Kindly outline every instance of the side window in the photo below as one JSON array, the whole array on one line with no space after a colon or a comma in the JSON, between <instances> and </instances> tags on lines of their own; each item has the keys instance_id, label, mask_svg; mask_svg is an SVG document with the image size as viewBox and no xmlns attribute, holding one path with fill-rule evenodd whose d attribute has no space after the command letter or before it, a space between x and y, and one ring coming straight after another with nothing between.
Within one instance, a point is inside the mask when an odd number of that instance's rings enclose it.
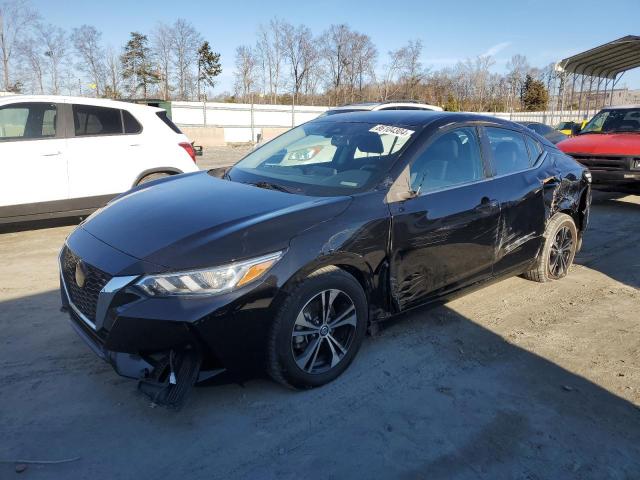
<instances>
[{"instance_id":1,"label":"side window","mask_svg":"<svg viewBox=\"0 0 640 480\"><path fill-rule=\"evenodd\" d=\"M72 105L76 136L89 136L106 135L123 134L123 129L121 111L118 109L85 105Z\"/></svg>"},{"instance_id":2,"label":"side window","mask_svg":"<svg viewBox=\"0 0 640 480\"><path fill-rule=\"evenodd\" d=\"M427 192L460 184L482 179L484 175L484 169L478 140L475 129L471 127L464 127L445 133L434 141L414 162L410 168L410 176L413 191Z\"/></svg>"},{"instance_id":3,"label":"side window","mask_svg":"<svg viewBox=\"0 0 640 480\"><path fill-rule=\"evenodd\" d=\"M500 128L490 127L484 127L492 150L497 175L504 175L528 169L530 166L530 160L523 135L514 131Z\"/></svg>"},{"instance_id":4,"label":"side window","mask_svg":"<svg viewBox=\"0 0 640 480\"><path fill-rule=\"evenodd\" d=\"M525 136L526 143L528 148L529 158L529 166L534 166L542 154L543 150L539 142L535 140L528 136Z\"/></svg>"},{"instance_id":5,"label":"side window","mask_svg":"<svg viewBox=\"0 0 640 480\"><path fill-rule=\"evenodd\" d=\"M137 134L142 132L142 126L131 113L126 110L122 110L123 119L124 127L124 134Z\"/></svg>"},{"instance_id":6,"label":"side window","mask_svg":"<svg viewBox=\"0 0 640 480\"><path fill-rule=\"evenodd\" d=\"M55 104L43 103L19 103L6 106L0 108L0 141L25 139L37 139L50 138L56 136L56 127L57 109Z\"/></svg>"}]
</instances>

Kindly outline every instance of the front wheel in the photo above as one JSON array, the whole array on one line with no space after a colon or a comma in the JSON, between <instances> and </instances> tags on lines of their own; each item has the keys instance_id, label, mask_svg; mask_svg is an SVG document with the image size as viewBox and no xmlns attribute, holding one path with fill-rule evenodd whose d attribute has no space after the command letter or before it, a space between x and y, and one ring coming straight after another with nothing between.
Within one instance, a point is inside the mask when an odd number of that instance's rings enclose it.
<instances>
[{"instance_id":1,"label":"front wheel","mask_svg":"<svg viewBox=\"0 0 640 480\"><path fill-rule=\"evenodd\" d=\"M280 307L271 328L267 352L268 356L268 372L275 381L293 388L310 388L319 386L329 382L338 377L349 365L355 356L361 344L366 331L368 307L364 291L356 279L347 272L336 267L325 267L314 272L296 286Z\"/></svg>"},{"instance_id":2,"label":"front wheel","mask_svg":"<svg viewBox=\"0 0 640 480\"><path fill-rule=\"evenodd\" d=\"M545 242L533 269L523 275L525 278L542 283L560 279L566 276L572 264L580 241L574 220L568 214L558 213L551 218L545 231Z\"/></svg>"}]
</instances>

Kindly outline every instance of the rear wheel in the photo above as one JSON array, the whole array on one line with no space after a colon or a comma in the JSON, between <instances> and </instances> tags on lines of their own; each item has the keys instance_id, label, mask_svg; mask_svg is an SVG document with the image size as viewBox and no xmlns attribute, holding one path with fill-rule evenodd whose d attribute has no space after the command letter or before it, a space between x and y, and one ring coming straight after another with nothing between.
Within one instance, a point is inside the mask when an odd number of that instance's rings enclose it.
<instances>
[{"instance_id":1,"label":"rear wheel","mask_svg":"<svg viewBox=\"0 0 640 480\"><path fill-rule=\"evenodd\" d=\"M348 273L336 267L325 267L313 273L299 284L289 295L280 308L271 329L268 347L268 372L275 381L294 388L310 388L322 385L338 377L349 365L355 356L361 344L366 331L367 315L367 303L365 294L356 279Z\"/></svg>"},{"instance_id":2,"label":"rear wheel","mask_svg":"<svg viewBox=\"0 0 640 480\"><path fill-rule=\"evenodd\" d=\"M171 174L166 172L156 172L158 173L153 173L145 176L138 181L137 185L141 185L149 182L155 180L166 177L171 176Z\"/></svg>"},{"instance_id":3,"label":"rear wheel","mask_svg":"<svg viewBox=\"0 0 640 480\"><path fill-rule=\"evenodd\" d=\"M558 213L552 217L547 226L545 233L545 242L536 262L534 269L524 274L524 278L539 282L545 282L560 279L566 276L573 262L577 249L580 240L574 220L568 215L562 213Z\"/></svg>"}]
</instances>

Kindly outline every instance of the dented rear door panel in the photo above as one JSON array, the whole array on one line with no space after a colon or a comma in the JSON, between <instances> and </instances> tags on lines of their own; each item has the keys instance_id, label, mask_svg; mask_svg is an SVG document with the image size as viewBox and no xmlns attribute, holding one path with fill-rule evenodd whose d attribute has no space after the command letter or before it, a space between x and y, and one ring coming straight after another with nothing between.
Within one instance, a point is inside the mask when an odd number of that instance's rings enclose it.
<instances>
[{"instance_id":1,"label":"dented rear door panel","mask_svg":"<svg viewBox=\"0 0 640 480\"><path fill-rule=\"evenodd\" d=\"M491 276L500 215L498 203L486 195L486 180L477 183L425 194L409 200L390 204L392 219L391 246L390 250L391 290L397 307L402 310Z\"/></svg>"}]
</instances>

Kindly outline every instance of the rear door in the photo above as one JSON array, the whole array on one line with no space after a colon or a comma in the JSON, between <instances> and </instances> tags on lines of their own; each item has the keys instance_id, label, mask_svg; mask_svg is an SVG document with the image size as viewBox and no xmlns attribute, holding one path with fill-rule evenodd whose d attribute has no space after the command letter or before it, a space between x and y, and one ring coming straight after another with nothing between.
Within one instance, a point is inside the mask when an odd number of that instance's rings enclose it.
<instances>
[{"instance_id":1,"label":"rear door","mask_svg":"<svg viewBox=\"0 0 640 480\"><path fill-rule=\"evenodd\" d=\"M59 124L59 104L44 102L24 102L0 106L0 164L2 173L0 175L0 206L15 206L8 210L0 211L0 217L12 216L12 212L18 215L56 211L61 209L60 202L64 202L68 197L68 180L64 133ZM16 209L17 204L25 206Z\"/></svg>"},{"instance_id":2,"label":"rear door","mask_svg":"<svg viewBox=\"0 0 640 480\"><path fill-rule=\"evenodd\" d=\"M491 276L500 212L498 203L487 191L487 165L483 160L476 127L469 125L447 130L431 141L410 165L409 174L412 190L419 192L417 197L389 204L392 217L391 273L393 296L401 310L424 302L431 298L462 287Z\"/></svg>"},{"instance_id":3,"label":"rear door","mask_svg":"<svg viewBox=\"0 0 640 480\"><path fill-rule=\"evenodd\" d=\"M530 136L520 132L506 128L487 125L480 130L484 133L485 146L492 163L493 179L488 182L488 191L500 202L501 218L494 271L497 274L520 269L535 258L540 247L545 226L544 184L545 178L541 171L540 166L545 154L539 143Z\"/></svg>"},{"instance_id":4,"label":"rear door","mask_svg":"<svg viewBox=\"0 0 640 480\"><path fill-rule=\"evenodd\" d=\"M100 206L108 198L131 188L138 171L134 164L136 150L139 146L137 135L141 130L140 124L133 124L137 133L127 134L126 127L129 113L117 108L78 104L71 104L70 108L72 131L72 135L68 142L69 188L71 198L86 198L85 208Z\"/></svg>"}]
</instances>

